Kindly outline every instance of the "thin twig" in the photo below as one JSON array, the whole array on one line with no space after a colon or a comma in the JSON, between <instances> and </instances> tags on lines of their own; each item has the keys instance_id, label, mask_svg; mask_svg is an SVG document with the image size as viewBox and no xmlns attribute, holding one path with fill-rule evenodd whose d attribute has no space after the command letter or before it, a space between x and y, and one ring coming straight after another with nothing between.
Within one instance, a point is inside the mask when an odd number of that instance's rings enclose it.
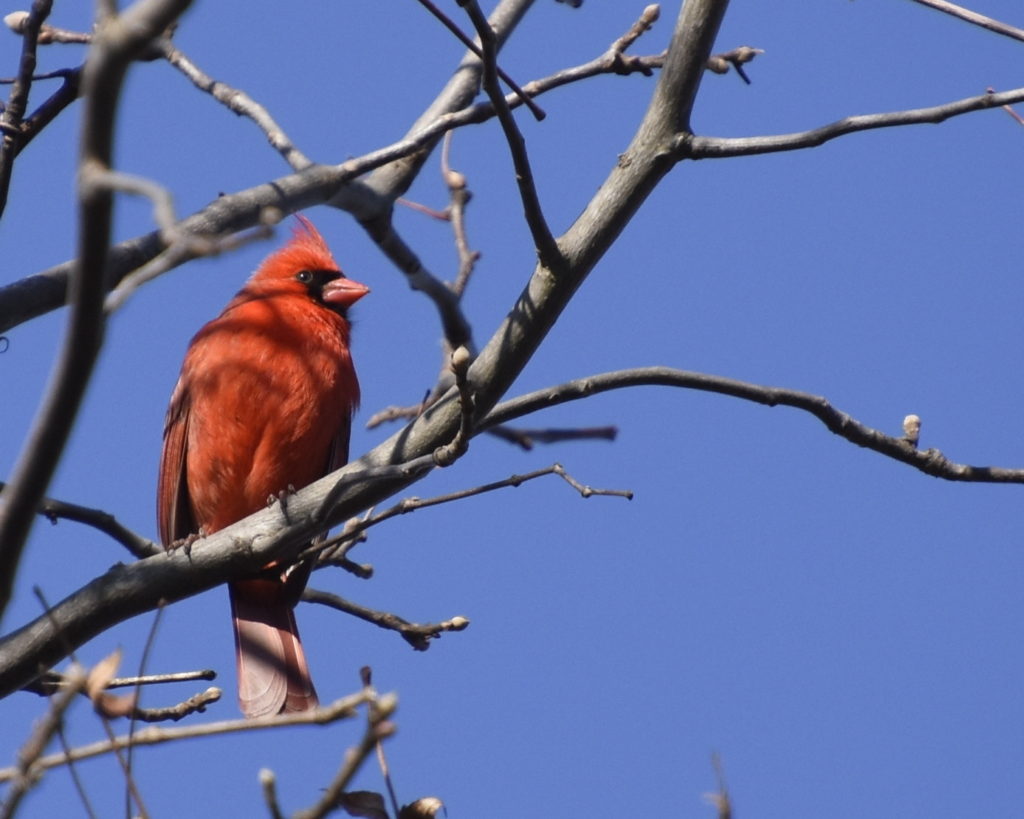
<instances>
[{"instance_id":1,"label":"thin twig","mask_svg":"<svg viewBox=\"0 0 1024 819\"><path fill-rule=\"evenodd\" d=\"M179 682L216 679L217 673L211 669L202 670L110 679L105 686L109 689ZM21 690L47 696L68 685L68 681L63 674L53 671L48 671Z\"/></svg>"},{"instance_id":2,"label":"thin twig","mask_svg":"<svg viewBox=\"0 0 1024 819\"><path fill-rule=\"evenodd\" d=\"M977 111L1009 105L1024 101L1024 87L992 95L988 93L932 107L847 117L821 127L797 133L752 137L726 138L680 134L675 140L674 153L677 159L718 159L736 156L747 156L816 147L839 137L866 130L941 122L949 118Z\"/></svg>"},{"instance_id":3,"label":"thin twig","mask_svg":"<svg viewBox=\"0 0 1024 819\"><path fill-rule=\"evenodd\" d=\"M61 78L63 82L60 88L49 97L21 122L13 155L16 158L32 140L62 111L78 98L82 70L82 66L70 69L62 69L34 76L34 80Z\"/></svg>"},{"instance_id":4,"label":"thin twig","mask_svg":"<svg viewBox=\"0 0 1024 819\"><path fill-rule=\"evenodd\" d=\"M374 414L366 421L366 429L373 429L382 424L394 421L407 421L417 417L422 413L424 406L422 402L419 404L407 407L397 406L388 406Z\"/></svg>"},{"instance_id":5,"label":"thin twig","mask_svg":"<svg viewBox=\"0 0 1024 819\"><path fill-rule=\"evenodd\" d=\"M131 737L124 735L72 749L69 754L61 753L44 756L37 759L34 764L40 771L67 764L71 761L77 761L107 754L128 747L129 743L137 747L154 745L186 739L288 726L309 725L324 725L344 719L350 719L357 715L357 707L369 701L369 697L373 692L359 692L329 704L310 711L252 719L229 720L210 723L177 727L150 727L137 732ZM0 782L12 781L20 774L17 766L0 769Z\"/></svg>"},{"instance_id":6,"label":"thin twig","mask_svg":"<svg viewBox=\"0 0 1024 819\"><path fill-rule=\"evenodd\" d=\"M271 145L295 171L299 172L313 165L312 161L295 145L281 126L276 122L267 109L241 90L228 85L207 75L186 56L174 46L167 37L157 41L156 45L168 63L185 75L197 88L209 94L235 114L250 119L262 130Z\"/></svg>"},{"instance_id":7,"label":"thin twig","mask_svg":"<svg viewBox=\"0 0 1024 819\"><path fill-rule=\"evenodd\" d=\"M237 115L250 119L263 131L272 147L277 150L296 172L312 166L313 162L295 146L282 127L275 121L266 108L254 100L243 91L232 87L207 75L188 57L175 47L169 37L162 37L152 44L152 58L162 57L198 88L211 96ZM53 42L90 44L94 36L90 33L64 30L43 24L37 41L40 45ZM28 15L22 12L22 16L8 15L5 21L17 33L23 33Z\"/></svg>"},{"instance_id":8,"label":"thin twig","mask_svg":"<svg viewBox=\"0 0 1024 819\"><path fill-rule=\"evenodd\" d=\"M113 515L102 510L90 508L45 497L39 502L38 513L55 524L58 520L63 519L85 524L106 534L128 549L131 554L140 559L162 551L158 545L132 531L117 521ZM5 482L0 482L0 492L6 486Z\"/></svg>"},{"instance_id":9,"label":"thin twig","mask_svg":"<svg viewBox=\"0 0 1024 819\"><path fill-rule=\"evenodd\" d=\"M177 227L186 234L195 226L214 232L255 227L261 222L264 209L272 206L287 214L333 195L330 203L353 210L366 208L367 189L355 180L359 177L422 151L445 133L461 127L485 122L495 116L494 106L488 100L439 117L405 139L339 165L276 180L273 185L263 185L224 196L189 217ZM0 333L65 304L71 261L0 288ZM429 280L421 263L391 228L367 231L380 248L408 277L409 285L434 299L446 326L445 335L455 335L447 326L464 326L464 338L471 338L468 323L458 311L449 289L441 281ZM648 76L664 62L664 56L633 58L624 69L610 53L585 64L558 72L546 78L527 84L533 96L602 74L639 72ZM156 233L132 239L111 248L109 281L114 284L165 250ZM506 101L512 109L521 104L519 98L509 94ZM337 193L351 192L351 203ZM183 255L174 265L190 259Z\"/></svg>"},{"instance_id":10,"label":"thin twig","mask_svg":"<svg viewBox=\"0 0 1024 819\"><path fill-rule=\"evenodd\" d=\"M480 257L480 252L470 249L466 231L465 216L467 207L472 195L467 186L465 175L452 169L449 162L451 142L453 132L449 131L443 140L441 152L441 171L443 179L449 191L450 201L448 211L459 262L459 268L451 288L458 298L462 298L473 272L476 263Z\"/></svg>"},{"instance_id":11,"label":"thin twig","mask_svg":"<svg viewBox=\"0 0 1024 819\"><path fill-rule=\"evenodd\" d=\"M541 265L551 270L558 270L562 262L562 254L545 218L536 187L524 139L516 124L510 108L498 84L496 70L497 53L494 33L476 0L456 0L466 10L479 35L482 46L483 76L483 87L493 106L504 133L509 148L516 174L516 180L524 210L524 215L532 236Z\"/></svg>"},{"instance_id":12,"label":"thin twig","mask_svg":"<svg viewBox=\"0 0 1024 819\"><path fill-rule=\"evenodd\" d=\"M137 720L144 714L148 717L153 715L140 708L142 686L140 681L132 690L131 709L128 734L129 742L126 754L125 773L126 780L125 803L126 816L132 816L131 806L133 797L141 813L145 815L146 811L139 799L138 791L132 773L134 747L130 741L135 732ZM156 641L156 637L166 606L162 604L156 609L140 658L136 676L141 679L145 674L149 658ZM109 689L109 680L106 685Z\"/></svg>"},{"instance_id":13,"label":"thin twig","mask_svg":"<svg viewBox=\"0 0 1024 819\"><path fill-rule=\"evenodd\" d=\"M42 756L50 740L59 729L65 713L80 691L84 690L87 678L85 671L80 666L73 666L68 675L69 686L53 697L46 715L36 725L31 735L17 754L18 764L0 771L0 781L9 781L13 783L6 793L5 799L0 809L0 819L9 819L14 816L21 801L28 792L40 780L43 773L49 766L45 764L46 757Z\"/></svg>"},{"instance_id":14,"label":"thin twig","mask_svg":"<svg viewBox=\"0 0 1024 819\"><path fill-rule=\"evenodd\" d=\"M163 233L163 241L168 244L163 251L124 277L114 290L108 293L104 302L104 312L109 315L124 306L128 299L144 284L188 261L201 257L208 257L231 251L250 243L269 239L273 234L271 224L279 221L280 213L268 207L263 217L266 222L246 232L221 237L199 236L182 232L178 224Z\"/></svg>"},{"instance_id":15,"label":"thin twig","mask_svg":"<svg viewBox=\"0 0 1024 819\"><path fill-rule=\"evenodd\" d=\"M1002 483L1024 483L1024 469L964 465L951 462L937 449L919 450L903 437L889 436L858 421L830 404L825 398L794 390L753 384L722 377L664 367L645 367L598 374L533 392L499 403L477 426L483 430L536 411L611 390L648 385L669 386L718 393L769 406L788 406L813 414L833 433L851 442L911 466L927 474L952 481Z\"/></svg>"},{"instance_id":16,"label":"thin twig","mask_svg":"<svg viewBox=\"0 0 1024 819\"><path fill-rule=\"evenodd\" d=\"M204 712L207 706L220 700L223 692L219 687L210 687L173 706L146 708L138 707L132 710L131 719L149 723L172 721L178 721L191 714Z\"/></svg>"},{"instance_id":17,"label":"thin twig","mask_svg":"<svg viewBox=\"0 0 1024 819\"><path fill-rule=\"evenodd\" d=\"M471 359L468 349L464 346L458 346L451 354L451 369L454 375L459 395L461 413L459 427L452 441L435 449L434 454L435 463L441 467L447 467L453 464L468 450L469 442L472 437L475 402L473 391L467 376Z\"/></svg>"},{"instance_id":18,"label":"thin twig","mask_svg":"<svg viewBox=\"0 0 1024 819\"><path fill-rule=\"evenodd\" d=\"M489 428L485 431L491 435L514 444L526 451L530 451L538 443L547 444L578 440L605 440L614 441L618 433L618 428L614 426L571 428L560 429L556 428L537 429L523 428L516 428L503 425Z\"/></svg>"},{"instance_id":19,"label":"thin twig","mask_svg":"<svg viewBox=\"0 0 1024 819\"><path fill-rule=\"evenodd\" d=\"M410 622L392 613L371 609L352 602L332 593L316 589L306 588L301 597L303 601L323 605L356 617L384 629L396 632L417 651L426 651L429 647L430 641L439 637L444 633L462 631L470 624L468 618L457 616L441 622L421 624Z\"/></svg>"},{"instance_id":20,"label":"thin twig","mask_svg":"<svg viewBox=\"0 0 1024 819\"><path fill-rule=\"evenodd\" d=\"M419 0L420 4L432 14L470 50L481 60L485 61L484 54L480 47L472 40L446 15L430 0ZM495 70L498 76L504 81L523 104L527 106L538 121L544 120L546 114L500 67L495 64Z\"/></svg>"},{"instance_id":21,"label":"thin twig","mask_svg":"<svg viewBox=\"0 0 1024 819\"><path fill-rule=\"evenodd\" d=\"M385 510L361 521L353 527L353 532L360 532L392 518L421 509L456 501L504 488L515 488L527 482L549 475L555 474L560 476L570 485L577 489L585 497L596 495L616 496L631 499L633 494L630 490L606 489L595 489L580 484L565 473L564 469L559 463L530 472L511 476L507 478L479 486L428 498L410 497L402 500ZM311 549L327 549L352 536L352 532L330 538L321 545Z\"/></svg>"},{"instance_id":22,"label":"thin twig","mask_svg":"<svg viewBox=\"0 0 1024 819\"><path fill-rule=\"evenodd\" d=\"M60 28L44 23L40 28L37 42L39 46L53 43L74 44L88 44L92 42L92 33L72 31ZM12 32L23 35L30 21L30 14L23 11L10 13L4 17L4 22Z\"/></svg>"},{"instance_id":23,"label":"thin twig","mask_svg":"<svg viewBox=\"0 0 1024 819\"><path fill-rule=\"evenodd\" d=\"M706 61L706 67L714 73L723 74L728 73L730 66L746 84L750 85L751 81L742 66L751 61L757 56L764 53L764 50L747 46L741 46L726 52L713 55Z\"/></svg>"},{"instance_id":24,"label":"thin twig","mask_svg":"<svg viewBox=\"0 0 1024 819\"><path fill-rule=\"evenodd\" d=\"M268 768L262 768L259 772L259 779L265 802L270 813L271 819L284 819L284 815L282 811L277 797L276 784L276 776L272 770Z\"/></svg>"},{"instance_id":25,"label":"thin twig","mask_svg":"<svg viewBox=\"0 0 1024 819\"><path fill-rule=\"evenodd\" d=\"M113 716L123 716L135 709L137 702L136 695L118 696L107 693L107 683L116 671L121 661L122 651L119 649L98 663L90 670L87 681L86 692L93 705L94 712L100 717L101 725L109 740L113 740L115 736L111 721ZM125 807L126 815L137 815L142 819L148 819L149 815L131 772L130 747L126 755L120 749L114 751L114 755L125 779L126 786L125 799ZM136 804L136 811L132 811L132 800ZM52 615L52 611L47 604L47 613ZM37 594L42 601L42 594L37 589Z\"/></svg>"},{"instance_id":26,"label":"thin twig","mask_svg":"<svg viewBox=\"0 0 1024 819\"><path fill-rule=\"evenodd\" d=\"M944 0L912 0L920 4L956 17L960 19L994 32L1024 42L1024 30L1004 23L982 14Z\"/></svg>"},{"instance_id":27,"label":"thin twig","mask_svg":"<svg viewBox=\"0 0 1024 819\"><path fill-rule=\"evenodd\" d=\"M78 766L74 763L68 763L68 772L82 805L90 819L97 819L97 815L92 806L91 802L85 789L84 783L78 772ZM58 726L57 735L62 749L66 754L70 749L70 745L67 738L63 722Z\"/></svg>"},{"instance_id":28,"label":"thin twig","mask_svg":"<svg viewBox=\"0 0 1024 819\"><path fill-rule=\"evenodd\" d=\"M359 744L346 752L341 767L316 804L311 808L295 813L295 819L321 819L326 816L337 806L347 787L366 759L373 751L379 741L393 734L395 729L389 719L397 708L397 697L391 693L369 701L366 730Z\"/></svg>"},{"instance_id":29,"label":"thin twig","mask_svg":"<svg viewBox=\"0 0 1024 819\"><path fill-rule=\"evenodd\" d=\"M0 187L0 216L4 212L8 196L14 161L22 146L22 128L36 66L36 52L40 30L52 7L52 0L34 0L30 12L24 17L20 31L22 38L22 48L18 73L5 106L0 114ZM4 607L0 604L0 613Z\"/></svg>"},{"instance_id":30,"label":"thin twig","mask_svg":"<svg viewBox=\"0 0 1024 819\"><path fill-rule=\"evenodd\" d=\"M395 266L403 273L410 288L423 293L432 301L438 313L445 338L450 340L452 347L470 343L472 331L457 297L447 285L428 270L417 255L399 235L391 220L360 222L370 237Z\"/></svg>"},{"instance_id":31,"label":"thin twig","mask_svg":"<svg viewBox=\"0 0 1024 819\"><path fill-rule=\"evenodd\" d=\"M1009 105L1002 106L1004 111L1020 125L1024 126L1024 118L1019 114ZM987 93L992 94L996 93L994 88L988 87L986 90Z\"/></svg>"},{"instance_id":32,"label":"thin twig","mask_svg":"<svg viewBox=\"0 0 1024 819\"><path fill-rule=\"evenodd\" d=\"M378 737L375 748L379 766L390 798L393 814L400 819L400 809L383 746L383 737ZM364 685L368 686L372 685L372 669L368 666L364 666L362 670Z\"/></svg>"}]
</instances>

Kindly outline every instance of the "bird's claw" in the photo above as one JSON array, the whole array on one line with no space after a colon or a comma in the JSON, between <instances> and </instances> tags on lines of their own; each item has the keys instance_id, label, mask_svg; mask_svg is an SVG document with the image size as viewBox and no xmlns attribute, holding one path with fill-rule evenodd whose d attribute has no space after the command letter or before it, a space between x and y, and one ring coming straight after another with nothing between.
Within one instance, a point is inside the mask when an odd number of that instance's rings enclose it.
<instances>
[{"instance_id":1,"label":"bird's claw","mask_svg":"<svg viewBox=\"0 0 1024 819\"><path fill-rule=\"evenodd\" d=\"M165 553L169 553L178 549L183 549L187 557L191 557L191 548L194 543L206 535L201 529L200 532L191 534L173 541L164 547Z\"/></svg>"}]
</instances>

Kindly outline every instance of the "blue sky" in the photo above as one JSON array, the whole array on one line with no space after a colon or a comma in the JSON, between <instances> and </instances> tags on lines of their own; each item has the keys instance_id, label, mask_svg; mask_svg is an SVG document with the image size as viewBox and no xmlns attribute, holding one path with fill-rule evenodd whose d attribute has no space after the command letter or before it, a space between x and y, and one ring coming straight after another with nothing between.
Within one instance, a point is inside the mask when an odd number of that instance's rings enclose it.
<instances>
[{"instance_id":1,"label":"blue sky","mask_svg":"<svg viewBox=\"0 0 1024 819\"><path fill-rule=\"evenodd\" d=\"M650 386L563 406L524 422L527 426L619 426L617 442L580 442L522 452L483 436L455 468L434 473L412 491L424 497L561 462L582 483L634 490L636 499L581 498L555 478L403 517L377 528L355 556L377 569L371 582L320 572L312 584L420 622L464 614L473 624L416 654L397 636L308 604L297 615L323 700L355 690L360 666L372 665L378 688L399 693L398 733L386 749L401 800L437 794L454 817L714 815L701 796L716 787L710 756L718 752L740 817L1014 815L1023 801L1020 487L946 484L836 438L809 415ZM1016 431L1021 400L1021 127L998 109L928 126L856 134L807 152L682 164L664 181L586 283L510 395L613 368L661 364L818 393L865 423L896 435L907 412L923 417L922 444L971 465L1024 465L1024 442ZM907 2L736 2L723 25L718 51L745 44L766 50L749 68L751 87L734 76L706 76L692 123L699 134L733 136L794 132L850 115L924 106L1021 85L1021 45ZM439 91L462 52L416 3L347 1L253 14L248 3L196 3L176 34L177 45L211 75L242 88L266 106L310 157L331 164L396 141ZM144 288L114 317L96 376L50 495L107 510L138 532L155 537L154 495L163 415L189 337L220 309L284 232L270 242L181 268ZM167 184L180 214L289 171L252 123L236 118L161 62L136 66L127 83L117 147L117 167ZM135 773L152 815L260 815L259 767L274 769L286 811L312 804L360 730L345 724L140 749ZM346 272L374 289L356 308L354 353L364 392L351 450L357 456L391 433L360 423L384 405L417 402L437 374L438 320L345 213L309 210ZM542 97L543 123L518 113L553 230L563 232L613 166L648 103L652 79L601 77ZM533 257L501 132L493 122L457 133L451 158L471 187L470 242L483 254L465 303L479 343L488 338L531 273ZM0 233L4 284L68 259L75 244L73 186L79 108L70 109L20 157ZM500 59L520 84L597 56L633 22L644 4L586 2L580 10L540 0ZM38 615L33 584L55 602L128 555L108 538L74 523L36 524L5 629ZM234 717L234 676L226 593L215 589L166 611L148 669L217 668L226 696L207 719ZM14 329L0 361L0 475L8 476L45 386L66 316L60 311ZM457 262L447 226L400 207L396 224L435 274L449 279ZM126 672L137 666L151 616L106 632L78 653L90 663L123 646ZM100 816L123 810L123 782L111 758L80 768ZM32 694L0 701L5 766L43 706ZM40 786L22 815L77 815L67 772L55 771ZM124 199L117 204L117 239L151 230L148 204ZM447 198L433 157L408 196L438 208ZM68 719L73 743L97 740L103 730L83 702ZM652 54L665 46L677 8L665 3L662 20L633 50ZM86 26L85 4L58 3L51 21L73 29ZM78 64L77 47L44 49L41 70ZM980 11L1021 26L1018 3L992 0ZM0 73L14 73L20 41L0 37ZM148 706L179 701L198 689L150 692ZM372 764L356 785L383 789Z\"/></svg>"}]
</instances>

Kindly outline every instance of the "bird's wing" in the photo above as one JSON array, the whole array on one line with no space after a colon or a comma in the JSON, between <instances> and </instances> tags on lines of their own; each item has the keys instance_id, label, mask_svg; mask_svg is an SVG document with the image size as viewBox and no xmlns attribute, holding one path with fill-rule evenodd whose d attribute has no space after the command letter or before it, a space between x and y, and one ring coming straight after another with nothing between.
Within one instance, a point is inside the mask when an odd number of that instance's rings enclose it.
<instances>
[{"instance_id":1,"label":"bird's wing","mask_svg":"<svg viewBox=\"0 0 1024 819\"><path fill-rule=\"evenodd\" d=\"M186 478L187 447L190 405L186 391L180 381L172 397L165 421L162 453L158 478L157 501L157 511L159 534L164 545L168 546L175 541L195 533L197 529L191 505Z\"/></svg>"}]
</instances>

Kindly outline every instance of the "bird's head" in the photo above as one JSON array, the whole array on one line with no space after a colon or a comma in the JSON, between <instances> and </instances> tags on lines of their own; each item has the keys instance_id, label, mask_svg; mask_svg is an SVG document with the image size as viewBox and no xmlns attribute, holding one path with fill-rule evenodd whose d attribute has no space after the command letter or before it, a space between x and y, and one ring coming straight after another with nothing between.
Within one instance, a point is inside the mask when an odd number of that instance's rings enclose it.
<instances>
[{"instance_id":1,"label":"bird's head","mask_svg":"<svg viewBox=\"0 0 1024 819\"><path fill-rule=\"evenodd\" d=\"M341 271L322 236L305 216L297 215L298 224L294 228L292 239L283 247L269 256L258 268L242 292L252 298L264 298L278 296L306 296L327 308L344 315L348 307L370 292L368 287L345 276Z\"/></svg>"}]
</instances>

